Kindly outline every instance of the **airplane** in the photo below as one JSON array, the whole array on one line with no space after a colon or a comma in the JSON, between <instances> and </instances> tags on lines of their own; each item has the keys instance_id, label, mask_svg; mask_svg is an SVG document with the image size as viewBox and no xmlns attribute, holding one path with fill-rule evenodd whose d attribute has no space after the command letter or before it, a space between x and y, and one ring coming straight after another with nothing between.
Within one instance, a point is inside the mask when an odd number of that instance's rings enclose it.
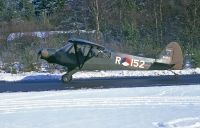
<instances>
[{"instance_id":1,"label":"airplane","mask_svg":"<svg viewBox=\"0 0 200 128\"><path fill-rule=\"evenodd\" d=\"M181 48L178 43L174 42L169 43L166 47L157 58L150 58L127 54L118 52L114 52L108 49L103 46L86 40L78 39L69 39L65 46L59 49L54 49L46 48L39 50L38 55L41 59L45 60L49 63L51 63L61 65L67 68L67 72L62 77L62 81L66 83L71 81L72 79L72 75L77 72L85 70L89 71L94 70L181 70L183 67L183 57Z\"/></svg>"}]
</instances>

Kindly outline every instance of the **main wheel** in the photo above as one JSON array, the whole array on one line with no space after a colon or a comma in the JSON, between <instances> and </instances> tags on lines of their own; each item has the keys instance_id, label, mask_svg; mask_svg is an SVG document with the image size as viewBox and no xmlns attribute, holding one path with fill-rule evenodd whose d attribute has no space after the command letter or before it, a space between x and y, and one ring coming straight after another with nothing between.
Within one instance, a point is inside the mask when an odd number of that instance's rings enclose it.
<instances>
[{"instance_id":1,"label":"main wheel","mask_svg":"<svg viewBox=\"0 0 200 128\"><path fill-rule=\"evenodd\" d=\"M68 74L64 74L62 77L62 81L65 83L70 82L72 80L72 76Z\"/></svg>"}]
</instances>

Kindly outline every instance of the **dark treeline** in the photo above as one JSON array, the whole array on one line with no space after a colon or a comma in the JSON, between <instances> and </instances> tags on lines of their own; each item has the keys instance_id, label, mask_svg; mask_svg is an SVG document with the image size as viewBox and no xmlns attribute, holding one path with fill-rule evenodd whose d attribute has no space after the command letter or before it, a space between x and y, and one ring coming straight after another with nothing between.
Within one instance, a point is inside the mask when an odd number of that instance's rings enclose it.
<instances>
[{"instance_id":1,"label":"dark treeline","mask_svg":"<svg viewBox=\"0 0 200 128\"><path fill-rule=\"evenodd\" d=\"M175 41L180 43L183 49L184 53L192 54L198 67L200 64L200 33L200 0L31 0L0 0L0 37L2 44L6 44L3 51L7 50L12 47L15 50L22 50L31 46L35 48L37 47L41 47L41 42L44 42L44 40L26 38L13 41L14 43L7 44L6 37L13 32L23 32L46 31L55 31L84 30L88 31L95 30L95 40L97 43L101 43L113 49L131 53L147 55L148 56L156 56L161 50L166 45L171 41ZM48 44L53 43L49 46L60 46L59 41L65 40L69 37L57 36L55 38L51 37L49 39L45 39L45 42L49 41ZM95 41L94 40L89 38L89 40ZM20 47L15 45L20 44ZM8 46L12 44L15 46ZM3 58L6 58L2 55Z\"/></svg>"}]
</instances>

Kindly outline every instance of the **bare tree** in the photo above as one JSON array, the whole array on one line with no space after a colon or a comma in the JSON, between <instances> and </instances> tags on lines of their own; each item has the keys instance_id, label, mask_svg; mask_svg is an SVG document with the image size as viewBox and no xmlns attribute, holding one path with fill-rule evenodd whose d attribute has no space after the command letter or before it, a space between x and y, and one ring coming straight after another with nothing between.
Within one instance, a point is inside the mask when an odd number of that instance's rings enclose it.
<instances>
[{"instance_id":1,"label":"bare tree","mask_svg":"<svg viewBox=\"0 0 200 128\"><path fill-rule=\"evenodd\" d=\"M96 33L96 42L99 42L100 38L100 15L99 4L99 0L93 0L89 1L89 6L90 10L93 15L95 19L95 23Z\"/></svg>"}]
</instances>

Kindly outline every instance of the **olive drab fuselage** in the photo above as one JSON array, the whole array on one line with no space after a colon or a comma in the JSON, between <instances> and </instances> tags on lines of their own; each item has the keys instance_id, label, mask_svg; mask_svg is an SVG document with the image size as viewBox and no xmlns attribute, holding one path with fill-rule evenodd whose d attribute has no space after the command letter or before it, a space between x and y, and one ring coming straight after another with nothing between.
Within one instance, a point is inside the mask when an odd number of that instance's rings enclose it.
<instances>
[{"instance_id":1,"label":"olive drab fuselage","mask_svg":"<svg viewBox=\"0 0 200 128\"><path fill-rule=\"evenodd\" d=\"M102 46L88 41L77 39L71 39L73 40L69 40L65 46L57 50L53 49L43 49L38 53L41 57L41 59L44 59L50 63L53 63L58 64L64 66L68 68L68 75L72 75L76 72L82 70L160 70L171 69L178 64L181 65L182 57L181 59L182 53L177 43L171 43L171 45L168 45L166 49L161 53L160 57L156 59L137 56L111 51ZM177 60L179 60L180 61L173 61L174 59L175 60L174 56L175 52L176 54L181 54ZM174 51L174 48L176 48L179 50ZM173 64L172 61L174 62Z\"/></svg>"}]
</instances>

